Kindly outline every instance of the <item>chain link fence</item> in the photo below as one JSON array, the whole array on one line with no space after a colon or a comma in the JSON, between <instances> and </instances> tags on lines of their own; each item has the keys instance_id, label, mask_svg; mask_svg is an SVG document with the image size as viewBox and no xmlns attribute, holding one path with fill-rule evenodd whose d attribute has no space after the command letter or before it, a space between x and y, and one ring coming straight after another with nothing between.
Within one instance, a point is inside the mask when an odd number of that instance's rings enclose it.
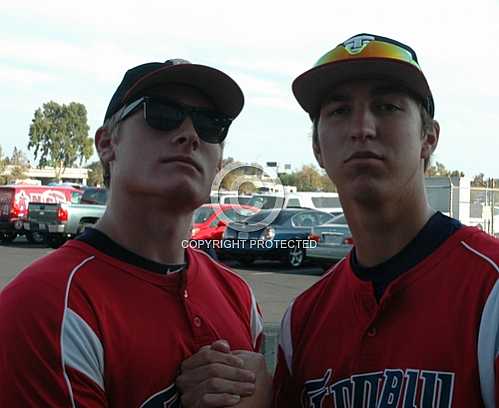
<instances>
[{"instance_id":1,"label":"chain link fence","mask_svg":"<svg viewBox=\"0 0 499 408\"><path fill-rule=\"evenodd\" d=\"M473 224L477 226L486 232L494 236L499 237L499 188L489 188L485 187L479 188L472 187L470 193L470 218Z\"/></svg>"},{"instance_id":2,"label":"chain link fence","mask_svg":"<svg viewBox=\"0 0 499 408\"><path fill-rule=\"evenodd\" d=\"M426 189L430 205L435 209L447 215L460 220L463 224L468 225L475 226L494 236L499 237L499 188L489 187L471 187L471 179L464 177L426 177Z\"/></svg>"}]
</instances>

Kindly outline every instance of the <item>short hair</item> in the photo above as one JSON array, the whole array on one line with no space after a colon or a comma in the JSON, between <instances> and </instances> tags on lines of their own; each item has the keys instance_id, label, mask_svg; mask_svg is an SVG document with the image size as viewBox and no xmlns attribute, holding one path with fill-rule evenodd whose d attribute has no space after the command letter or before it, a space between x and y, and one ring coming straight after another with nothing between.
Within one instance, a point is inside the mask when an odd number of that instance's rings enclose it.
<instances>
[{"instance_id":1,"label":"short hair","mask_svg":"<svg viewBox=\"0 0 499 408\"><path fill-rule=\"evenodd\" d=\"M434 120L429 113L425 107L421 104L419 104L421 121L422 123L422 132L426 133L432 130L434 124ZM318 133L318 123L320 114L319 113L313 118L312 131L312 141L313 145L319 146ZM425 172L430 165L431 156L424 160L424 170Z\"/></svg>"}]
</instances>

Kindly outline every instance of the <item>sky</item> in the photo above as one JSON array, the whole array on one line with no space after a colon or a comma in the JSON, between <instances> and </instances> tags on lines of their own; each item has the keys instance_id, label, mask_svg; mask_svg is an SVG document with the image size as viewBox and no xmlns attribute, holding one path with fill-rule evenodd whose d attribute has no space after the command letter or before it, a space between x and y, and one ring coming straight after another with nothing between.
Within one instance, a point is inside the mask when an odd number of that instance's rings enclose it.
<instances>
[{"instance_id":1,"label":"sky","mask_svg":"<svg viewBox=\"0 0 499 408\"><path fill-rule=\"evenodd\" d=\"M415 51L432 90L436 106L435 117L441 125L440 141L433 159L451 170L461 170L469 177L483 172L487 178L499 176L499 0L476 0L470 3L450 0L407 2L389 0L381 2L287 1L147 1L38 1L0 2L0 87L3 96L0 100L0 145L9 157L15 146L25 151L33 161L32 154L27 150L29 126L36 109L51 100L61 103L80 102L86 106L91 137L102 123L108 103L126 70L142 63L178 58L219 68L236 80L245 94L245 107L230 129L224 155L243 162L263 164L268 161L291 164L294 170L315 162L311 147L311 122L292 96L291 85L294 78L311 67L320 56L355 34L368 33L390 37L410 45ZM98 159L95 154L89 162Z\"/></svg>"}]
</instances>

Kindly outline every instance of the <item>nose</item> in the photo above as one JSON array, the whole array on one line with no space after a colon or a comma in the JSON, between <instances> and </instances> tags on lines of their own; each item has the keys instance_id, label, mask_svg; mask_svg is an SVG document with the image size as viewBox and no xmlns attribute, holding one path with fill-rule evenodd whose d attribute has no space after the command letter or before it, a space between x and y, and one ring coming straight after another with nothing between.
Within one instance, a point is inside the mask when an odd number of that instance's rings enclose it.
<instances>
[{"instance_id":1,"label":"nose","mask_svg":"<svg viewBox=\"0 0 499 408\"><path fill-rule=\"evenodd\" d=\"M195 150L199 147L200 143L200 139L198 134L193 124L191 117L187 116L186 118L178 128L173 131L174 133L171 139L172 143L182 145L188 145L192 146L192 149Z\"/></svg>"},{"instance_id":2,"label":"nose","mask_svg":"<svg viewBox=\"0 0 499 408\"><path fill-rule=\"evenodd\" d=\"M349 135L352 139L361 141L365 141L368 139L372 139L376 137L376 120L375 116L371 110L368 106L355 106L352 114L350 117Z\"/></svg>"}]
</instances>

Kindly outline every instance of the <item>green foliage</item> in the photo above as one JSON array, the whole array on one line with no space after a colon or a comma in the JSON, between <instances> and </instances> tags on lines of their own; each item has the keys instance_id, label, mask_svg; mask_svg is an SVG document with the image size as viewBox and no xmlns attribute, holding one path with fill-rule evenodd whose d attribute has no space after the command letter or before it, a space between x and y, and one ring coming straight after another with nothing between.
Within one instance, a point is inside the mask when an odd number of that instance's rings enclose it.
<instances>
[{"instance_id":1,"label":"green foliage","mask_svg":"<svg viewBox=\"0 0 499 408\"><path fill-rule=\"evenodd\" d=\"M298 191L320 191L335 192L336 188L327 175L323 172L319 170L313 165L304 165L301 170L297 171L286 176L286 182L293 182L287 185L295 185ZM283 180L283 175L281 175L281 181L285 184Z\"/></svg>"},{"instance_id":2,"label":"green foliage","mask_svg":"<svg viewBox=\"0 0 499 408\"><path fill-rule=\"evenodd\" d=\"M479 173L479 174L474 176L474 178L471 183L471 186L474 187L486 187L487 185L487 180L484 179L484 175L483 173Z\"/></svg>"},{"instance_id":3,"label":"green foliage","mask_svg":"<svg viewBox=\"0 0 499 408\"><path fill-rule=\"evenodd\" d=\"M15 166L11 169L10 176L10 180L7 182L13 182L17 180L21 180L27 178L27 173L29 166L29 161L25 153L21 150L14 147L12 155L9 161L10 165Z\"/></svg>"},{"instance_id":4,"label":"green foliage","mask_svg":"<svg viewBox=\"0 0 499 408\"><path fill-rule=\"evenodd\" d=\"M284 186L295 186L297 182L296 179L296 172L292 172L294 173L285 173L279 174L279 178L281 182Z\"/></svg>"},{"instance_id":5,"label":"green foliage","mask_svg":"<svg viewBox=\"0 0 499 408\"><path fill-rule=\"evenodd\" d=\"M458 177L462 177L464 176L464 172L457 170L449 171L442 163L438 162L435 163L435 164L431 166L427 169L426 174L429 176L447 176L452 177L456 176Z\"/></svg>"},{"instance_id":6,"label":"green foliage","mask_svg":"<svg viewBox=\"0 0 499 408\"><path fill-rule=\"evenodd\" d=\"M102 165L99 161L95 161L85 167L89 170L87 183L91 186L100 186L104 185L103 174L103 169Z\"/></svg>"},{"instance_id":7,"label":"green foliage","mask_svg":"<svg viewBox=\"0 0 499 408\"><path fill-rule=\"evenodd\" d=\"M29 162L25 153L21 150L16 147L15 146L11 157L3 157L3 152L0 146L0 184L8 184L13 183L17 180L21 180L27 178L27 173L29 166ZM11 166L8 174L6 174L7 166Z\"/></svg>"},{"instance_id":8,"label":"green foliage","mask_svg":"<svg viewBox=\"0 0 499 408\"><path fill-rule=\"evenodd\" d=\"M4 158L3 155L3 150L1 146L0 147L0 185L5 184L7 184L7 176L3 175L4 172L6 167L6 163Z\"/></svg>"},{"instance_id":9,"label":"green foliage","mask_svg":"<svg viewBox=\"0 0 499 408\"><path fill-rule=\"evenodd\" d=\"M59 181L62 173L66 167L72 167L79 159L79 165L90 158L93 152L93 143L92 138L88 137L87 111L83 104L72 102L67 105L50 101L35 111L29 131L29 140L28 149L34 149L35 160L39 159L38 163L39 167L51 166L55 168L56 177Z\"/></svg>"}]
</instances>

